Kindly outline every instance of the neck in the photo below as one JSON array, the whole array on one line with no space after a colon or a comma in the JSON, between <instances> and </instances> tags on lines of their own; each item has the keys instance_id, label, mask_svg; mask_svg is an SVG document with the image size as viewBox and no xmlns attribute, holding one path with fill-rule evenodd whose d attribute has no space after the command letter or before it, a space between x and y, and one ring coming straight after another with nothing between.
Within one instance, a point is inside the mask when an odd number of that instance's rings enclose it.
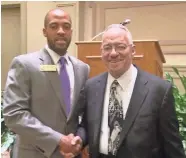
<instances>
[{"instance_id":1,"label":"neck","mask_svg":"<svg viewBox=\"0 0 186 158\"><path fill-rule=\"evenodd\" d=\"M131 63L127 68L122 70L123 71L109 71L110 74L116 79L117 79L122 76L122 75L128 71L131 65Z\"/></svg>"},{"instance_id":2,"label":"neck","mask_svg":"<svg viewBox=\"0 0 186 158\"><path fill-rule=\"evenodd\" d=\"M48 43L48 48L50 49L60 56L64 56L67 52L67 50L65 49L59 49L51 47Z\"/></svg>"},{"instance_id":3,"label":"neck","mask_svg":"<svg viewBox=\"0 0 186 158\"><path fill-rule=\"evenodd\" d=\"M54 52L61 56L63 56L67 53L65 52L63 52L55 51Z\"/></svg>"}]
</instances>

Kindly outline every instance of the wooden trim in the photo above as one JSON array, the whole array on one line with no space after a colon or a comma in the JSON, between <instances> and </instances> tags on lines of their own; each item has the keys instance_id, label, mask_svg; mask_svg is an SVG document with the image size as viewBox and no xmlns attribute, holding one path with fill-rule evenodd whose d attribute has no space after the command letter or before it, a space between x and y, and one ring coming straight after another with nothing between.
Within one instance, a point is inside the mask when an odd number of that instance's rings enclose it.
<instances>
[{"instance_id":1,"label":"wooden trim","mask_svg":"<svg viewBox=\"0 0 186 158\"><path fill-rule=\"evenodd\" d=\"M73 3L63 4L58 4L55 6L60 7L67 7L72 6L72 7L76 5L76 3L71 2Z\"/></svg>"},{"instance_id":2,"label":"wooden trim","mask_svg":"<svg viewBox=\"0 0 186 158\"><path fill-rule=\"evenodd\" d=\"M17 2L19 1L15 2L17 1L1 1L1 8L19 8L22 2Z\"/></svg>"},{"instance_id":3,"label":"wooden trim","mask_svg":"<svg viewBox=\"0 0 186 158\"><path fill-rule=\"evenodd\" d=\"M94 58L98 59L96 58L101 58L101 56L86 56L87 59L96 59Z\"/></svg>"},{"instance_id":4,"label":"wooden trim","mask_svg":"<svg viewBox=\"0 0 186 158\"><path fill-rule=\"evenodd\" d=\"M133 1L129 2L124 2L126 1L120 2L114 2L110 1L112 2L98 2L101 7L101 8L108 9L123 8L130 8L139 7L154 6L166 5L179 4L186 3L184 2L158 2L154 1L150 2L146 1L135 2L137 1L131 2Z\"/></svg>"},{"instance_id":5,"label":"wooden trim","mask_svg":"<svg viewBox=\"0 0 186 158\"><path fill-rule=\"evenodd\" d=\"M160 57L163 63L166 63L166 61L161 48L158 42L155 42L155 44L157 48L160 55Z\"/></svg>"},{"instance_id":6,"label":"wooden trim","mask_svg":"<svg viewBox=\"0 0 186 158\"><path fill-rule=\"evenodd\" d=\"M100 58L103 56L86 56L87 59ZM135 54L134 59L143 58L145 56L143 55L136 55Z\"/></svg>"},{"instance_id":7,"label":"wooden trim","mask_svg":"<svg viewBox=\"0 0 186 158\"><path fill-rule=\"evenodd\" d=\"M164 40L150 39L147 39L143 40L133 40L133 42L145 42L149 41L150 42L154 41L155 42L159 42L160 46L166 46L181 45L186 45L186 40ZM88 43L92 42L93 43L98 43L102 41L93 41L89 40L91 41L78 41L75 43Z\"/></svg>"},{"instance_id":8,"label":"wooden trim","mask_svg":"<svg viewBox=\"0 0 186 158\"><path fill-rule=\"evenodd\" d=\"M136 59L143 58L145 56L143 55L134 55L134 57L132 58Z\"/></svg>"},{"instance_id":9,"label":"wooden trim","mask_svg":"<svg viewBox=\"0 0 186 158\"><path fill-rule=\"evenodd\" d=\"M186 51L163 51L163 54L166 55L186 55Z\"/></svg>"},{"instance_id":10,"label":"wooden trim","mask_svg":"<svg viewBox=\"0 0 186 158\"><path fill-rule=\"evenodd\" d=\"M21 2L20 7L20 23L21 31L20 29L21 33L21 40L20 38L21 42L21 54L25 54L25 52L28 52L27 47L27 2Z\"/></svg>"},{"instance_id":11,"label":"wooden trim","mask_svg":"<svg viewBox=\"0 0 186 158\"><path fill-rule=\"evenodd\" d=\"M172 67L176 67L179 71L179 72L183 72L186 73L186 65L172 65L167 64L163 65L163 71L166 72L174 72L172 68Z\"/></svg>"},{"instance_id":12,"label":"wooden trim","mask_svg":"<svg viewBox=\"0 0 186 158\"><path fill-rule=\"evenodd\" d=\"M5 4L3 5L2 3L1 7L2 9L11 8L20 8L20 4Z\"/></svg>"},{"instance_id":13,"label":"wooden trim","mask_svg":"<svg viewBox=\"0 0 186 158\"><path fill-rule=\"evenodd\" d=\"M74 43L79 44L86 43L84 44L88 43L86 44L91 43L101 43L103 41L93 41L89 40L91 41L78 41ZM151 39L149 40L133 40L133 42L158 42L158 40L154 39L155 40Z\"/></svg>"},{"instance_id":14,"label":"wooden trim","mask_svg":"<svg viewBox=\"0 0 186 158\"><path fill-rule=\"evenodd\" d=\"M169 68L174 67L186 69L186 64L179 65L175 65L165 64L162 66L165 68Z\"/></svg>"},{"instance_id":15,"label":"wooden trim","mask_svg":"<svg viewBox=\"0 0 186 158\"><path fill-rule=\"evenodd\" d=\"M163 65L163 70L164 74L163 72L164 79L166 77L165 73L169 73L173 78L174 79L179 79L179 78L175 73L172 68L172 67L176 67L178 70L181 76L184 75L186 76L186 65Z\"/></svg>"},{"instance_id":16,"label":"wooden trim","mask_svg":"<svg viewBox=\"0 0 186 158\"><path fill-rule=\"evenodd\" d=\"M168 46L181 45L186 45L186 40L159 40L159 44L162 46Z\"/></svg>"}]
</instances>

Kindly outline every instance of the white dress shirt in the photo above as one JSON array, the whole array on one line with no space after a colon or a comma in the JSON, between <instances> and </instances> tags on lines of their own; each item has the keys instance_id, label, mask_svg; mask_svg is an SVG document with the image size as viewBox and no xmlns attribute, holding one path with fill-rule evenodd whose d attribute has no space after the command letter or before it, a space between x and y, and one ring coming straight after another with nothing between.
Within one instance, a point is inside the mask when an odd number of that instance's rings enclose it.
<instances>
[{"instance_id":1,"label":"white dress shirt","mask_svg":"<svg viewBox=\"0 0 186 158\"><path fill-rule=\"evenodd\" d=\"M99 152L107 155L108 153L108 139L110 131L108 124L108 113L109 97L110 89L111 85L115 79L115 78L110 75L112 74L108 74L108 78L107 81L105 94L104 98L103 113L101 129L100 141ZM129 69L120 77L117 80L119 84L122 88L121 89L121 94L123 105L123 114L125 120L125 117L129 104L132 94L133 90L137 75L137 70L132 64Z\"/></svg>"},{"instance_id":2,"label":"white dress shirt","mask_svg":"<svg viewBox=\"0 0 186 158\"><path fill-rule=\"evenodd\" d=\"M73 100L74 86L74 73L73 66L70 60L69 61L69 57L66 53L64 56L64 58L65 58L67 62L65 63L66 65L67 74L68 74L70 82L70 87L71 97L70 95L71 102L72 104ZM57 67L58 74L60 73L60 69L61 65L59 62L59 59L62 57L56 53L48 47L48 45L45 46L45 47L52 59L54 63Z\"/></svg>"}]
</instances>

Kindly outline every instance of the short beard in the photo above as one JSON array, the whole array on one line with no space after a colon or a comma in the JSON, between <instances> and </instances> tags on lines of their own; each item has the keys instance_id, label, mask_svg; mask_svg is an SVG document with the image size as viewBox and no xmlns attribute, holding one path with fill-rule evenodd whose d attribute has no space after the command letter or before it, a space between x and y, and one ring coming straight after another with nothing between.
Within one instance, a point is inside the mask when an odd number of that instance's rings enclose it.
<instances>
[{"instance_id":1,"label":"short beard","mask_svg":"<svg viewBox=\"0 0 186 158\"><path fill-rule=\"evenodd\" d=\"M68 42L67 40L67 43L66 47L62 48L60 48L56 47L54 43L49 41L48 39L48 47L56 53L61 56L64 56L67 52L67 50L71 42L71 38Z\"/></svg>"}]
</instances>

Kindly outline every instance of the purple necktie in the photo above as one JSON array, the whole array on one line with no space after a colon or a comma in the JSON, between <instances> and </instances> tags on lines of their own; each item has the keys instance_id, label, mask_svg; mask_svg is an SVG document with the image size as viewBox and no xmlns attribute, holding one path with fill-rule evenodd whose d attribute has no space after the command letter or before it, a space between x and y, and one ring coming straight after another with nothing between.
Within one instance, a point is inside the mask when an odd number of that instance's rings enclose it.
<instances>
[{"instance_id":1,"label":"purple necktie","mask_svg":"<svg viewBox=\"0 0 186 158\"><path fill-rule=\"evenodd\" d=\"M60 76L61 86L62 94L64 98L65 103L67 112L67 116L69 114L70 110L70 82L69 77L67 73L66 66L65 61L66 63L66 59L63 57L61 57L59 61L61 65L60 72Z\"/></svg>"}]
</instances>

